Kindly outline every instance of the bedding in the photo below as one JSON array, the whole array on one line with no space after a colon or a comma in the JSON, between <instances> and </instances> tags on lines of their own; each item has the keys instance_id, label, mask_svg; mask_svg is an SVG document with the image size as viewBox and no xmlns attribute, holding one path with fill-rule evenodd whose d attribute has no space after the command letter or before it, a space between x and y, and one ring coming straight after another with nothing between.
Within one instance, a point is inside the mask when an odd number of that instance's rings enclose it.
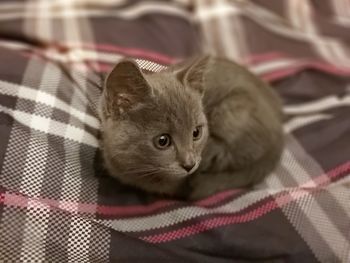
<instances>
[{"instance_id":1,"label":"bedding","mask_svg":"<svg viewBox=\"0 0 350 263\"><path fill-rule=\"evenodd\" d=\"M257 262L346 262L350 261L350 64L350 6L346 0L309 1L209 0L138 1L134 0L65 0L3 0L0 4L0 262ZM251 189L232 189L192 203L157 197L122 185L108 176L101 165L98 143L100 134L96 106L105 76L114 64L124 57L134 58L143 70L158 71L175 62L202 52L229 58L242 64L271 84L284 101L286 145L279 167L264 182Z\"/></svg>"}]
</instances>

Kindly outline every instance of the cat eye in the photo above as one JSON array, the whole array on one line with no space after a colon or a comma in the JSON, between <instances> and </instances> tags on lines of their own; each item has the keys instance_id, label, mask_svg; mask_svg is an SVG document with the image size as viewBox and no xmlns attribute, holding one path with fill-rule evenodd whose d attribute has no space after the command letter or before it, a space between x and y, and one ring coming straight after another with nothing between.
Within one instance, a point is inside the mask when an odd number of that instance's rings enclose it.
<instances>
[{"instance_id":1,"label":"cat eye","mask_svg":"<svg viewBox=\"0 0 350 263\"><path fill-rule=\"evenodd\" d=\"M171 140L170 135L166 134L161 134L163 135L158 136L154 139L154 143L155 147L157 147L159 149L164 149L170 146L171 144Z\"/></svg>"},{"instance_id":2,"label":"cat eye","mask_svg":"<svg viewBox=\"0 0 350 263\"><path fill-rule=\"evenodd\" d=\"M201 138L202 134L202 126L197 126L193 131L193 139L195 140L199 140Z\"/></svg>"}]
</instances>

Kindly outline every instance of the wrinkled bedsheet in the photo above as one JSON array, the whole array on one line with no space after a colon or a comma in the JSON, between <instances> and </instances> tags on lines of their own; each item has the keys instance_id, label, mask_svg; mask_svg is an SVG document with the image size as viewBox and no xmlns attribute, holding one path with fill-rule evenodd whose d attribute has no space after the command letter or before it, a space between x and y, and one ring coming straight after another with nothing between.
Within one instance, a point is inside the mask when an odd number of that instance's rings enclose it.
<instances>
[{"instance_id":1,"label":"wrinkled bedsheet","mask_svg":"<svg viewBox=\"0 0 350 263\"><path fill-rule=\"evenodd\" d=\"M2 0L0 4L0 262L250 262L350 262L350 3L345 0L306 1L218 0L177 1L95 0ZM251 189L232 189L193 203L161 198L124 186L108 176L101 165L98 143L100 134L96 106L106 73L123 57L132 57L145 70L156 71L190 56L204 52L228 58L242 64L270 83L281 96L284 101L286 145L279 168L262 183Z\"/></svg>"}]
</instances>

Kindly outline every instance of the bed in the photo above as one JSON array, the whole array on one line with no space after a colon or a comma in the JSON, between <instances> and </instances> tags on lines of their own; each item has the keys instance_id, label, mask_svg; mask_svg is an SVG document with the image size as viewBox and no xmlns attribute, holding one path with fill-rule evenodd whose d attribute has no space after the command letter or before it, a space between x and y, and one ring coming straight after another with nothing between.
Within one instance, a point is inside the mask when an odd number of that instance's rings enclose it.
<instances>
[{"instance_id":1,"label":"bed","mask_svg":"<svg viewBox=\"0 0 350 263\"><path fill-rule=\"evenodd\" d=\"M254 0L177 0L169 1L105 0L101 1L87 0L27 0L3 0L0 4L0 262L252 262L350 262L350 4L345 0L306 1ZM96 109L104 78L113 65L126 56L135 59L141 68L150 71L158 71L175 62L200 53L207 53L231 59L247 67L266 81L280 94L284 104L286 143L280 165L265 181L251 189L232 189L195 202L186 202L158 197L124 186L108 176L101 165L99 147L99 122Z\"/></svg>"}]
</instances>

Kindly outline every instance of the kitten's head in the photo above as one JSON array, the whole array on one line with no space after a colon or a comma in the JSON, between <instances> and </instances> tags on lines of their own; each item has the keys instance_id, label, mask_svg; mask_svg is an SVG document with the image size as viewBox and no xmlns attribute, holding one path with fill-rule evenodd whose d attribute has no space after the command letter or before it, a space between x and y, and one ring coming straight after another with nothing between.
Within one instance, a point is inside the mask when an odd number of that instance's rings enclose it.
<instances>
[{"instance_id":1,"label":"kitten's head","mask_svg":"<svg viewBox=\"0 0 350 263\"><path fill-rule=\"evenodd\" d=\"M127 60L118 63L107 78L101 102L101 112L103 139L102 144L106 167L112 175L117 177L122 181L151 191L162 192L170 192L171 184L181 181L198 169L201 159L201 154L206 144L208 133L207 123L202 104L203 88L202 81L205 62L203 58L202 60L175 70L166 70L158 73L148 74L143 74L135 63Z\"/></svg>"}]
</instances>

